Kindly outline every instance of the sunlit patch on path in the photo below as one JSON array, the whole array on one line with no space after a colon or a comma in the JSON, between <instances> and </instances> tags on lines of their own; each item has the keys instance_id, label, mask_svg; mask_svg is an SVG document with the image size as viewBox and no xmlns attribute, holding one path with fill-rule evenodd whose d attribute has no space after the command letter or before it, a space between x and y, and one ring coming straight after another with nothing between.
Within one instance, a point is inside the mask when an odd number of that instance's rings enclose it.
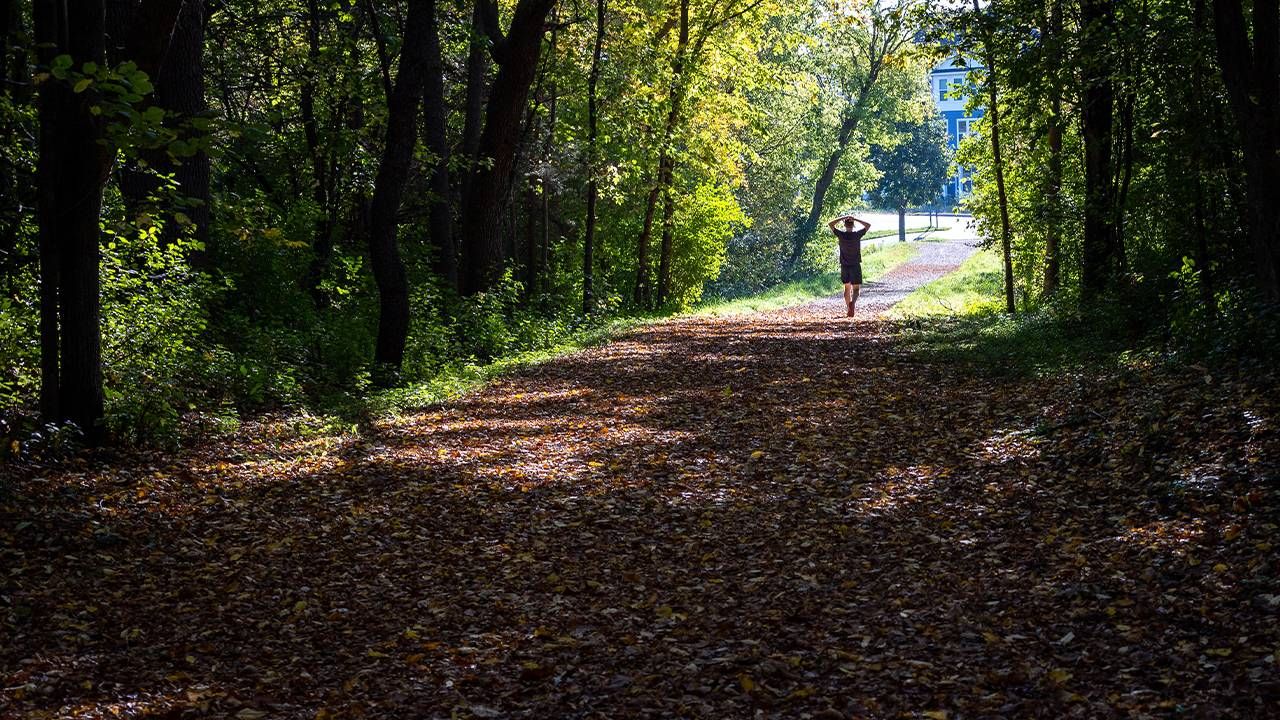
<instances>
[{"instance_id":1,"label":"sunlit patch on path","mask_svg":"<svg viewBox=\"0 0 1280 720\"><path fill-rule=\"evenodd\" d=\"M237 445L119 464L80 465L22 478L0 531L0 717L702 717L1035 717L1266 716L1279 704L1274 497L1255 483L1273 446L1275 404L1228 391L1180 396L1189 419L1247 439L1237 452L1205 433L1196 446L1144 447L1120 422L1133 387L1193 387L1174 377L1098 387L1105 406L1048 381L995 379L972 368L915 359L877 314L909 290L959 264L967 249L940 244L866 289L858 321L836 317L839 298L774 313L685 319L642 327L613 342L519 373L455 402L383 423L364 437L326 442L247 437ZM1216 484L1168 499L1152 490L1205 466L1215 468Z\"/></svg>"}]
</instances>

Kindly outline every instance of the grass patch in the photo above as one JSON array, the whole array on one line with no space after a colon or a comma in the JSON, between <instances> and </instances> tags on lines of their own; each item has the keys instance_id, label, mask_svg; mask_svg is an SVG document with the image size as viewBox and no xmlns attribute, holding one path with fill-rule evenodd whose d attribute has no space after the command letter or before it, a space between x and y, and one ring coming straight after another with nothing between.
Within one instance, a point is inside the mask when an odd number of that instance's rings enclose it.
<instances>
[{"instance_id":1,"label":"grass patch","mask_svg":"<svg viewBox=\"0 0 1280 720\"><path fill-rule=\"evenodd\" d=\"M1002 268L1000 255L993 250L980 250L969 257L953 272L920 288L906 297L890 310L889 317L897 319L938 315L971 315L1001 310L1002 304Z\"/></svg>"},{"instance_id":2,"label":"grass patch","mask_svg":"<svg viewBox=\"0 0 1280 720\"><path fill-rule=\"evenodd\" d=\"M994 250L981 250L970 257L956 271L915 291L892 309L888 316L899 324L899 335L907 347L934 360L966 363L1002 376L1042 376L1078 367L1116 367L1133 359L1131 349L1140 344L1142 329L1121 312L1101 312L1086 316L1070 306L1050 306L1012 316L1004 313L1001 259Z\"/></svg>"},{"instance_id":3,"label":"grass patch","mask_svg":"<svg viewBox=\"0 0 1280 720\"><path fill-rule=\"evenodd\" d=\"M841 292L843 286L836 271L806 278L785 282L758 294L736 299L712 301L694 310L694 314L716 316L768 311L801 304ZM863 249L862 264L865 282L871 281L915 257L920 251L917 243L897 243L883 246L873 245Z\"/></svg>"}]
</instances>

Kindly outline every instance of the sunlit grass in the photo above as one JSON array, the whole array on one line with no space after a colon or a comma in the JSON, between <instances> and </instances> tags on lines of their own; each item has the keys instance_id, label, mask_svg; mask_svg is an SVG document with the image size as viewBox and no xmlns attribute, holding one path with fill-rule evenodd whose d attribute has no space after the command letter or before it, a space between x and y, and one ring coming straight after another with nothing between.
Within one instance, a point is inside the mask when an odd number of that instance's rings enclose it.
<instances>
[{"instance_id":1,"label":"sunlit grass","mask_svg":"<svg viewBox=\"0 0 1280 720\"><path fill-rule=\"evenodd\" d=\"M888 311L891 318L898 319L942 315L972 315L999 311L1002 306L1002 272L1000 255L993 250L980 250L971 256L955 271L918 289Z\"/></svg>"},{"instance_id":2,"label":"sunlit grass","mask_svg":"<svg viewBox=\"0 0 1280 720\"><path fill-rule=\"evenodd\" d=\"M1132 343L1122 314L1110 312L1086 317L1068 304L1047 305L1010 316L1004 312L1001 257L995 250L981 250L970 257L957 270L915 291L892 309L888 317L900 323L900 338L908 347L940 359L970 363L997 374L1018 375L1045 375L1070 367L1124 364L1127 349Z\"/></svg>"}]
</instances>

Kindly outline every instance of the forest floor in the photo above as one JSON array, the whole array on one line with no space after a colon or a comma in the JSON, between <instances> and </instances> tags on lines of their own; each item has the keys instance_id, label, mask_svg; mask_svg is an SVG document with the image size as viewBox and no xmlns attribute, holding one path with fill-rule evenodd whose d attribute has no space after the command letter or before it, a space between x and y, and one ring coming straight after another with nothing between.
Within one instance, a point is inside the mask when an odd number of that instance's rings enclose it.
<instances>
[{"instance_id":1,"label":"forest floor","mask_svg":"<svg viewBox=\"0 0 1280 720\"><path fill-rule=\"evenodd\" d=\"M175 454L124 453L23 471L0 502L0 717L479 718L948 718L1273 717L1280 713L1280 586L1277 403L1273 378L1143 362L1024 376L998 375L977 364L933 359L903 341L903 326L877 314L908 290L954 267L967 250L941 242L866 289L857 321L847 321L838 298L771 313L686 318L634 328L611 343L517 372L459 400L385 420L361 435L308 437L247 427L237 440Z\"/></svg>"}]
</instances>

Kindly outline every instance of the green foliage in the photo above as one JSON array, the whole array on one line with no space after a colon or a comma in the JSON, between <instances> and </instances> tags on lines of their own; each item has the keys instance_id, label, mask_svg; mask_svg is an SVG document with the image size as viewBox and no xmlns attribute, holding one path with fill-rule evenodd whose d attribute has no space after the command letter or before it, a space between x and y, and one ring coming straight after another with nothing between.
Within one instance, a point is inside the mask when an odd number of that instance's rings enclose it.
<instances>
[{"instance_id":1,"label":"green foliage","mask_svg":"<svg viewBox=\"0 0 1280 720\"><path fill-rule=\"evenodd\" d=\"M103 367L107 428L115 437L132 442L175 440L181 415L194 407L221 378L208 373L217 364L208 362L220 348L200 349L207 324L206 306L215 296L216 288L207 277L192 271L185 260L190 247L183 241L161 248L158 224L140 228L122 227L108 229L102 253L103 333Z\"/></svg>"},{"instance_id":2,"label":"green foliage","mask_svg":"<svg viewBox=\"0 0 1280 720\"><path fill-rule=\"evenodd\" d=\"M945 124L939 117L917 122L899 122L896 129L900 135L899 142L890 146L878 145L872 150L871 161L882 174L880 181L870 195L871 203L875 206L898 209L930 204L940 195L942 184L946 181L951 160Z\"/></svg>"}]
</instances>

